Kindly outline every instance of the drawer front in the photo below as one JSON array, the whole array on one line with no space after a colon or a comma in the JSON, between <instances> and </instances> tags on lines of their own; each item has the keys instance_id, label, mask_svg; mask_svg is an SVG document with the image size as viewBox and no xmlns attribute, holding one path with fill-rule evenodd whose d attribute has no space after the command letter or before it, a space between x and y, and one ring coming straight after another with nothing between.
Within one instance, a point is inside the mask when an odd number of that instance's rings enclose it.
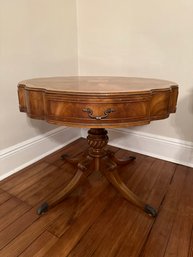
<instances>
[{"instance_id":1,"label":"drawer front","mask_svg":"<svg viewBox=\"0 0 193 257\"><path fill-rule=\"evenodd\" d=\"M131 121L136 121L145 120L149 119L149 104L147 101L141 102L135 102L113 103L108 102L106 103L87 103L67 102L48 99L47 104L47 118L53 120L64 121L75 123L91 125L96 124L96 125L105 124L123 123Z\"/></svg>"},{"instance_id":2,"label":"drawer front","mask_svg":"<svg viewBox=\"0 0 193 257\"><path fill-rule=\"evenodd\" d=\"M167 118L171 112L175 113L178 93L178 87L174 86L165 89L145 91L146 92L131 93L103 94L87 94L71 92L65 93L67 92L48 91L41 89L31 89L27 88L23 85L18 85L18 91L20 110L25 112L32 118L39 119L43 119L51 123L54 123L60 125L66 125L78 127L102 128L115 127L123 127L148 124L152 120Z\"/></svg>"}]
</instances>

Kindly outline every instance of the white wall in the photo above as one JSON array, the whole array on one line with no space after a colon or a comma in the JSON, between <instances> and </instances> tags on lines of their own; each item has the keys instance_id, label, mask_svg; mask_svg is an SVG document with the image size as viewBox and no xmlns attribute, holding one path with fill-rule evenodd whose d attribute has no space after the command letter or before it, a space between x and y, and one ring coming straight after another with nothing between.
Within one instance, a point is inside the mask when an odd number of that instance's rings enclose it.
<instances>
[{"instance_id":1,"label":"white wall","mask_svg":"<svg viewBox=\"0 0 193 257\"><path fill-rule=\"evenodd\" d=\"M45 149L50 152L80 135L78 130L72 129L52 130L56 127L43 121L28 119L25 114L19 112L17 94L17 83L21 80L35 77L69 75L105 75L151 77L172 80L178 82L180 86L180 92L177 113L166 120L152 122L150 125L132 128L135 132L127 130L112 131L112 143L127 149L127 142L131 140L136 151L143 145L142 152L150 155L193 166L193 131L193 77L192 73L193 61L193 0L136 1L126 0L97 0L93 1L87 0L16 0L0 0L0 134L0 157L2 161L0 165L0 179L38 159L45 153ZM61 140L65 132L66 137ZM151 150L152 141L154 146Z\"/></svg>"},{"instance_id":2,"label":"white wall","mask_svg":"<svg viewBox=\"0 0 193 257\"><path fill-rule=\"evenodd\" d=\"M35 77L65 75L77 75L78 70L77 61L77 35L76 12L76 0L19 0L15 1L11 0L0 0L0 91L0 149L4 149L48 131L56 127L46 123L46 122L28 119L25 114L19 112L17 94L17 83L22 80Z\"/></svg>"},{"instance_id":3,"label":"white wall","mask_svg":"<svg viewBox=\"0 0 193 257\"><path fill-rule=\"evenodd\" d=\"M95 1L85 0L77 0L78 6L78 29L79 75L105 75L128 76L151 77L171 80L180 84L180 92L177 113L166 120L152 122L150 125L134 128L134 130L193 142L193 70L193 0L164 0L160 1L150 0L142 1L120 0L99 0Z\"/></svg>"},{"instance_id":4,"label":"white wall","mask_svg":"<svg viewBox=\"0 0 193 257\"><path fill-rule=\"evenodd\" d=\"M0 150L50 130L54 127L44 122L28 119L25 114L19 112L16 88L18 81L33 77L77 74L78 70L77 59L77 23L78 25L78 43L79 75L112 75L152 77L172 80L180 83L180 93L177 113L166 120L153 122L149 125L135 128L135 130L186 140L193 142L192 128L193 124L193 78L192 74L193 60L193 1L189 0L153 1L154 0L138 1L99 0L95 1L83 0L40 0L28 0L6 1L0 0L0 84L1 88L0 103L0 129L1 133L0 142ZM76 13L76 1L78 6Z\"/></svg>"}]
</instances>

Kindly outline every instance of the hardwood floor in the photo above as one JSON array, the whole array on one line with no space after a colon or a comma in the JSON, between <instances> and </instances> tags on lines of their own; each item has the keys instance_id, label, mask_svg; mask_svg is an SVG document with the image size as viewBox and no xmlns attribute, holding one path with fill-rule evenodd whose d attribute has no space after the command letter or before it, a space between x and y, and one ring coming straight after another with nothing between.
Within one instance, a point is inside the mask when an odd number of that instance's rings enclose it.
<instances>
[{"instance_id":1,"label":"hardwood floor","mask_svg":"<svg viewBox=\"0 0 193 257\"><path fill-rule=\"evenodd\" d=\"M72 165L60 159L61 154L67 153L72 156L77 156L88 147L84 139L79 139L57 152L28 167L0 182L0 257L29 257L33 256L38 257L44 256L49 257L87 257L91 256L102 257L193 257L193 169L135 153L137 160L127 166L121 168L120 174L131 190L144 200L158 209L159 213L155 220L122 198L100 174L94 173L74 192L64 201L40 217L36 213L37 206L49 196L53 195L62 188L71 178L75 171ZM110 147L117 152L117 156L122 157L130 154L127 150Z\"/></svg>"}]
</instances>

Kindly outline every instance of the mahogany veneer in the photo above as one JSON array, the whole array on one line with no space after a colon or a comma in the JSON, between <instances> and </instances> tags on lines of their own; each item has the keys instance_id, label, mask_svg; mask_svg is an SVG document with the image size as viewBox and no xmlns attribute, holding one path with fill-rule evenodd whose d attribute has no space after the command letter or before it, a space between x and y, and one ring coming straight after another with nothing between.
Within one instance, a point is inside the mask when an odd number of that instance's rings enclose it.
<instances>
[{"instance_id":1,"label":"mahogany veneer","mask_svg":"<svg viewBox=\"0 0 193 257\"><path fill-rule=\"evenodd\" d=\"M26 112L29 117L37 119L44 119L50 123L79 127L98 128L123 127L148 124L152 120L163 119L168 117L170 113L175 112L178 92L178 86L173 82L151 79L115 77L61 77L57 78L49 78L33 79L20 82L18 87L20 108L21 111ZM102 117L107 109L113 111L105 118L99 119L90 118L84 109L92 109L94 116Z\"/></svg>"},{"instance_id":2,"label":"mahogany veneer","mask_svg":"<svg viewBox=\"0 0 193 257\"><path fill-rule=\"evenodd\" d=\"M18 89L20 111L26 112L29 117L36 119L43 119L50 123L70 126L92 128L89 130L87 140L90 147L87 155L78 160L68 160L77 167L77 172L71 182L62 191L42 205L38 211L40 213L47 210L47 208L54 205L66 196L77 187L82 180L92 172L94 162L94 169L103 173L111 184L127 199L143 209L152 216L156 216L156 211L150 206L145 203L130 191L121 179L116 168L120 165L125 165L134 160L134 157L130 157L126 160L117 160L113 153L105 150L108 140L107 132L104 128L114 128L148 124L153 120L164 119L176 111L177 98L178 94L178 85L173 82L163 80L139 78L115 77L75 77L38 78L19 82ZM68 158L64 155L63 158Z\"/></svg>"}]
</instances>

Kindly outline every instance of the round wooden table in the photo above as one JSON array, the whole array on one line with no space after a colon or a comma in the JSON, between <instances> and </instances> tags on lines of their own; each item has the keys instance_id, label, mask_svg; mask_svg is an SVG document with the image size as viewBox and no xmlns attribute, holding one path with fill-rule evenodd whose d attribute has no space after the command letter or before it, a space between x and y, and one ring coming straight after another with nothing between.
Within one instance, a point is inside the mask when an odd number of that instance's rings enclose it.
<instances>
[{"instance_id":1,"label":"round wooden table","mask_svg":"<svg viewBox=\"0 0 193 257\"><path fill-rule=\"evenodd\" d=\"M86 77L74 76L72 77L60 77L40 78L22 81L18 86L18 91L20 111L25 112L30 118L47 120L47 122L61 125L72 126L82 128L89 128L87 140L89 147L88 153L80 159L70 159L63 154L63 157L76 166L77 171L73 178L65 188L40 206L37 211L40 214L56 204L66 197L71 192L93 171L90 167L93 167L92 163L94 163L94 171L100 171L107 179L122 195L126 199L144 210L145 212L154 217L157 215L157 211L152 207L141 200L128 188L119 176L118 169L118 165L126 165L135 159L132 155L125 160L120 160L116 158L113 152L105 149L108 142L107 128L113 128L133 126L148 124L153 120L165 119L172 113L176 111L177 98L178 94L178 85L174 82L163 80L139 78L117 77Z\"/></svg>"}]
</instances>

